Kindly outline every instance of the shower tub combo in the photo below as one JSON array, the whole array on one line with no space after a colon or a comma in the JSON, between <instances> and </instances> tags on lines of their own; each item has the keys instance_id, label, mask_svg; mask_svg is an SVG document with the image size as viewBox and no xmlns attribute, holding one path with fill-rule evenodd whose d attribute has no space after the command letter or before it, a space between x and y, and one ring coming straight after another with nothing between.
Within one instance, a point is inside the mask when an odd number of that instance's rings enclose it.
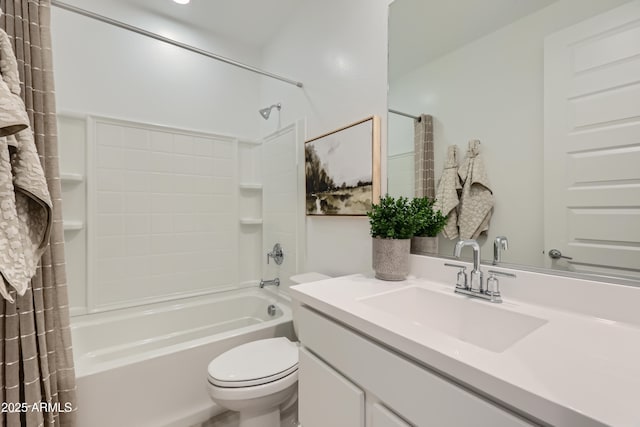
<instances>
[{"instance_id":1,"label":"shower tub combo","mask_svg":"<svg viewBox=\"0 0 640 427\"><path fill-rule=\"evenodd\" d=\"M228 292L144 306L84 316L73 320L72 331L78 388L79 424L95 427L111 427L115 425L143 427L184 427L204 421L224 410L211 401L206 388L207 366L214 357L240 344L259 339L281 336L293 338L292 316L288 302L270 291L255 288ZM274 304L278 307L275 311L268 308Z\"/></svg>"}]
</instances>

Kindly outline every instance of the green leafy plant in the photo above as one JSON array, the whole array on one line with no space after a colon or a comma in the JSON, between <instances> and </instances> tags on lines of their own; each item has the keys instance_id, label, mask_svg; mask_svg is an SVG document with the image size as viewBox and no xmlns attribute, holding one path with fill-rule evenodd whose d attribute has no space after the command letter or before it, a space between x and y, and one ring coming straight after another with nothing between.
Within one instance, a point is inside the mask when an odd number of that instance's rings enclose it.
<instances>
[{"instance_id":1,"label":"green leafy plant","mask_svg":"<svg viewBox=\"0 0 640 427\"><path fill-rule=\"evenodd\" d=\"M446 225L447 218L442 213L440 210L434 210L435 199L430 199L427 197L422 197L418 198L414 198L410 203L410 207L415 225L415 231L413 235L423 237L434 237L438 235Z\"/></svg>"},{"instance_id":2,"label":"green leafy plant","mask_svg":"<svg viewBox=\"0 0 640 427\"><path fill-rule=\"evenodd\" d=\"M413 237L415 232L415 224L413 211L410 201L404 197L400 197L396 199L388 195L382 198L378 204L373 204L371 209L367 214L371 227L370 232L372 237L376 237L390 239L407 239Z\"/></svg>"}]
</instances>

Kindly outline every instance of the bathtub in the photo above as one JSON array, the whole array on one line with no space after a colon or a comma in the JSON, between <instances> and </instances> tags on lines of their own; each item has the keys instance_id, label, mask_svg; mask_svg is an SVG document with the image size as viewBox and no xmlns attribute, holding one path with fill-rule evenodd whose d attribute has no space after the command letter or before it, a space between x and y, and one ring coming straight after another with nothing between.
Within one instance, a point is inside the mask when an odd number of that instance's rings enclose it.
<instances>
[{"instance_id":1,"label":"bathtub","mask_svg":"<svg viewBox=\"0 0 640 427\"><path fill-rule=\"evenodd\" d=\"M268 291L255 288L240 290L145 306L72 318L72 333L78 392L78 425L96 427L186 427L206 420L224 410L211 401L206 390L207 365L214 357L237 345L259 339L280 336L293 338L292 317L288 301ZM274 316L268 314L268 306L275 303L278 308Z\"/></svg>"}]
</instances>

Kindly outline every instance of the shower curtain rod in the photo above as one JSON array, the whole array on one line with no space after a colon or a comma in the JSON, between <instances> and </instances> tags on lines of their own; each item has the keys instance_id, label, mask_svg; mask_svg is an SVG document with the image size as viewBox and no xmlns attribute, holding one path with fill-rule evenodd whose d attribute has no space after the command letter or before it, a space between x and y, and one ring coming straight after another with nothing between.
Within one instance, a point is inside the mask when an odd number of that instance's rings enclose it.
<instances>
[{"instance_id":1,"label":"shower curtain rod","mask_svg":"<svg viewBox=\"0 0 640 427\"><path fill-rule=\"evenodd\" d=\"M259 74L279 80L296 86L302 88L303 83L286 78L260 69L195 47L157 34L93 12L56 0L51 0L52 5L65 10L72 12L136 33L149 37L154 39L189 51Z\"/></svg>"},{"instance_id":2,"label":"shower curtain rod","mask_svg":"<svg viewBox=\"0 0 640 427\"><path fill-rule=\"evenodd\" d=\"M421 117L412 115L396 110L392 109L388 109L389 112L395 114L407 117L416 120L420 121L421 119Z\"/></svg>"}]
</instances>

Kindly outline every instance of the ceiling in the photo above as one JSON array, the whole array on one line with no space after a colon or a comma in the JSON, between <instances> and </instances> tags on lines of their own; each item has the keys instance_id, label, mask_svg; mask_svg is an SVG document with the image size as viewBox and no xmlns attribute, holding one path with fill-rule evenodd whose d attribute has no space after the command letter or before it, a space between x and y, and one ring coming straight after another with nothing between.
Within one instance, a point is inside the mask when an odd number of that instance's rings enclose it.
<instances>
[{"instance_id":1,"label":"ceiling","mask_svg":"<svg viewBox=\"0 0 640 427\"><path fill-rule=\"evenodd\" d=\"M558 0L456 0L452 1L434 0L396 0L390 5L389 28L389 79L392 80L446 53L465 45L531 13L550 5Z\"/></svg>"},{"instance_id":2,"label":"ceiling","mask_svg":"<svg viewBox=\"0 0 640 427\"><path fill-rule=\"evenodd\" d=\"M280 28L294 15L300 2L299 0L192 0L188 5L180 5L171 0L114 0L112 1L152 14L212 33L218 36L234 40L253 47L262 48L268 44L277 33Z\"/></svg>"}]
</instances>

